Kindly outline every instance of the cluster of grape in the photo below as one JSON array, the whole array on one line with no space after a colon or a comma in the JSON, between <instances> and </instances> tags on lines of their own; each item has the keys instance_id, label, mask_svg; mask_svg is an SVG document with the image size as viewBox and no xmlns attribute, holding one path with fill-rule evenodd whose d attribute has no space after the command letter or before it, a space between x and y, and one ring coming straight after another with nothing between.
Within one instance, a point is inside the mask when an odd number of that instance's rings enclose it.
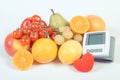
<instances>
[{"instance_id":1,"label":"cluster of grape","mask_svg":"<svg viewBox=\"0 0 120 80\"><path fill-rule=\"evenodd\" d=\"M58 32L55 36L54 39L57 45L61 45L66 41L71 39L76 40L80 42L82 41L82 35L80 34L75 34L71 29L69 26L62 26L58 28Z\"/></svg>"}]
</instances>

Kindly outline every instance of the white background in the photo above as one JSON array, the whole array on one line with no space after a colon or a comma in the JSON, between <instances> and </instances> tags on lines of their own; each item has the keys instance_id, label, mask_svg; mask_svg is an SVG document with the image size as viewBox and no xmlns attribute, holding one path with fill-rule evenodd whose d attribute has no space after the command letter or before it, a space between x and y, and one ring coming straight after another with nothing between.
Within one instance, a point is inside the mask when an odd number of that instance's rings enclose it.
<instances>
[{"instance_id":1,"label":"white background","mask_svg":"<svg viewBox=\"0 0 120 80\"><path fill-rule=\"evenodd\" d=\"M118 0L70 0L72 1L68 0L0 0L0 80L47 80L89 80L119 80L120 78L119 73L120 75L120 51L119 47L120 43L120 19L120 11L119 9L120 5L120 1ZM76 15L81 15L85 16L90 14L94 14L102 17L106 23L107 29L111 34L113 36L116 38L115 51L115 59L113 63L103 63L95 62L95 64L92 70L93 71L87 72L89 73L84 73L76 71L72 66L73 65L64 65L60 63L51 63L47 64L33 65L29 70L23 71L17 70L13 65L11 59L7 54L4 49L4 40L7 34L9 33L18 27L19 27L22 21L22 20L35 14L39 14L42 18L44 20L48 23L47 24L49 23L49 18L51 14L50 9L53 8L55 12L59 12L62 16L64 16L69 22L71 18Z\"/></svg>"}]
</instances>

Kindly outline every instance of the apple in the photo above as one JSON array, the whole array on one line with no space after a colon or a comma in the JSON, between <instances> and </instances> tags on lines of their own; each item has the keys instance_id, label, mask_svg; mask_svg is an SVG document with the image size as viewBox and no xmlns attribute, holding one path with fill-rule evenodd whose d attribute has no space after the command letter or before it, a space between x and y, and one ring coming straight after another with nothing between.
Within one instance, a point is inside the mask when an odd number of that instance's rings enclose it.
<instances>
[{"instance_id":1,"label":"apple","mask_svg":"<svg viewBox=\"0 0 120 80\"><path fill-rule=\"evenodd\" d=\"M7 35L4 42L4 47L7 53L11 56L13 56L17 50L21 49L25 49L29 50L30 48L30 44L28 45L23 45L20 43L20 39L16 39L12 37L12 33L11 33Z\"/></svg>"},{"instance_id":2,"label":"apple","mask_svg":"<svg viewBox=\"0 0 120 80\"><path fill-rule=\"evenodd\" d=\"M73 65L77 70L83 72L87 72L91 71L94 65L94 56L90 53L89 52L85 54L82 56L83 57L79 59L74 62Z\"/></svg>"}]
</instances>

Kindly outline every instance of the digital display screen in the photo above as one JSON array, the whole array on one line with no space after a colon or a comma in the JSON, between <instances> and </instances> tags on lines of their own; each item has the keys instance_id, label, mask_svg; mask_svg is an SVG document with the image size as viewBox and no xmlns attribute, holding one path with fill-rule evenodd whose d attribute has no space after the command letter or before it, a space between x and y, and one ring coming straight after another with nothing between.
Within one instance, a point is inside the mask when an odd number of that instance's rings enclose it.
<instances>
[{"instance_id":1,"label":"digital display screen","mask_svg":"<svg viewBox=\"0 0 120 80\"><path fill-rule=\"evenodd\" d=\"M97 34L98 33L94 34L90 34L88 37L88 45L92 45L101 44L105 44L105 34L101 33Z\"/></svg>"}]
</instances>

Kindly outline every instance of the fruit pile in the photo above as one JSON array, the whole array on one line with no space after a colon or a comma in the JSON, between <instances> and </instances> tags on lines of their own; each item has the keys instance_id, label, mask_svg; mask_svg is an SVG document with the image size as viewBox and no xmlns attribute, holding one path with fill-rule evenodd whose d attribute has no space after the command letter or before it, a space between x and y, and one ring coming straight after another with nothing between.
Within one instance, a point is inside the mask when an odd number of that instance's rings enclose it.
<instances>
[{"instance_id":1,"label":"fruit pile","mask_svg":"<svg viewBox=\"0 0 120 80\"><path fill-rule=\"evenodd\" d=\"M17 50L21 48L27 49L29 50L32 46L33 43L40 38L48 38L53 39L54 37L54 31L53 27L47 25L45 21L41 19L42 18L38 15L34 15L31 17L25 18L22 22L19 28L16 29L7 36L5 40L5 48L8 53L12 56L13 56L16 51Z\"/></svg>"},{"instance_id":2,"label":"fruit pile","mask_svg":"<svg viewBox=\"0 0 120 80\"><path fill-rule=\"evenodd\" d=\"M80 42L82 42L82 35L80 34L74 34L74 33L69 26L63 26L59 27L57 32L59 33L56 33L55 38L54 36L54 41L58 44L56 45L61 45L66 41L71 39L76 40Z\"/></svg>"},{"instance_id":3,"label":"fruit pile","mask_svg":"<svg viewBox=\"0 0 120 80\"><path fill-rule=\"evenodd\" d=\"M41 17L37 15L34 15L30 18L26 18L22 23L20 27L21 28L19 28L15 30L14 30L12 34L13 34L13 38L20 39L21 44L26 45L26 44L30 44L34 42L38 39L41 38L45 38L50 37L51 39L53 34L54 36L53 31L53 27L49 26L48 27L45 21L41 19Z\"/></svg>"},{"instance_id":4,"label":"fruit pile","mask_svg":"<svg viewBox=\"0 0 120 80\"><path fill-rule=\"evenodd\" d=\"M11 56L12 56L12 60L15 67L21 70L25 70L32 66L33 62L35 61L39 63L47 63L51 62L57 58L59 59L61 63L66 64L73 64L74 67L78 70L82 72L86 72L90 71L93 67L94 63L94 58L92 54L90 53L82 54L82 42L84 35L84 33L91 31L101 31L106 29L105 24L105 23L99 16L93 15L89 15L85 17L83 16L74 16L69 22L62 17L62 15L58 13L55 13L51 8L51 10L53 14L50 16L49 25L47 25L45 21L38 15L34 15L30 17L24 19L21 24L19 28L14 30L14 31L7 35L5 39L4 46L7 53Z\"/></svg>"}]
</instances>

